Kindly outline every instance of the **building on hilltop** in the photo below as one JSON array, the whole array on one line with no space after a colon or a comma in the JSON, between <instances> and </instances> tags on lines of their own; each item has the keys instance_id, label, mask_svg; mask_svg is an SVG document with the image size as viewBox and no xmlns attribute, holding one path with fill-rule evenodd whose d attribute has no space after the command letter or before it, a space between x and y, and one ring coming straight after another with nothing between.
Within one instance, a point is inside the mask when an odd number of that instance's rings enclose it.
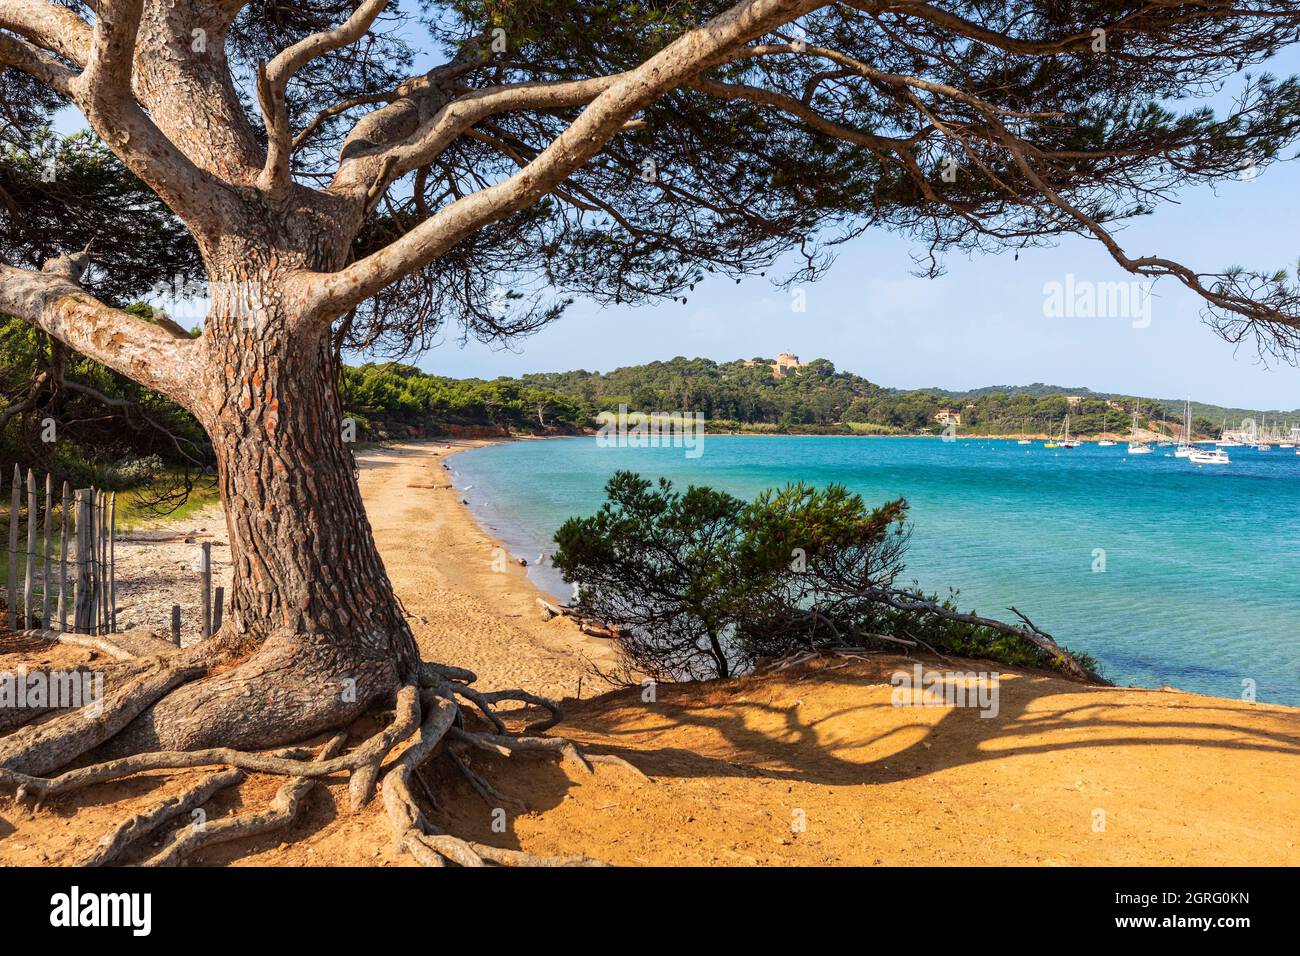
<instances>
[{"instance_id":1,"label":"building on hilltop","mask_svg":"<svg viewBox=\"0 0 1300 956\"><path fill-rule=\"evenodd\" d=\"M772 366L775 375L781 376L798 369L802 364L797 356L791 353L783 352L778 354L776 361Z\"/></svg>"},{"instance_id":2,"label":"building on hilltop","mask_svg":"<svg viewBox=\"0 0 1300 956\"><path fill-rule=\"evenodd\" d=\"M795 372L803 365L798 356L787 352L778 353L775 363L758 358L742 360L743 367L755 367L761 364L768 364L772 370L774 377L780 377L790 372Z\"/></svg>"},{"instance_id":3,"label":"building on hilltop","mask_svg":"<svg viewBox=\"0 0 1300 956\"><path fill-rule=\"evenodd\" d=\"M934 415L934 420L940 424L946 426L956 426L961 424L961 412L954 412L949 408L942 408Z\"/></svg>"}]
</instances>

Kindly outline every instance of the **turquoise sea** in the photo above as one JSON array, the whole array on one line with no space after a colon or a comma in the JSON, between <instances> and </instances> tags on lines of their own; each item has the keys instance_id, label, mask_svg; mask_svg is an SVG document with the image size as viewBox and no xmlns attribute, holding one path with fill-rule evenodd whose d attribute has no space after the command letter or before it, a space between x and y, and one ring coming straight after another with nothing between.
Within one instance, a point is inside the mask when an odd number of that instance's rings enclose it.
<instances>
[{"instance_id":1,"label":"turquoise sea","mask_svg":"<svg viewBox=\"0 0 1300 956\"><path fill-rule=\"evenodd\" d=\"M1003 617L1012 603L1060 641L1100 658L1106 675L1116 683L1155 687L1166 684L1207 694L1241 698L1245 681L1254 681L1258 701L1300 705L1300 456L1288 449L1231 448L1229 466L1193 466L1164 447L1147 456L1128 458L1124 445L1057 450L1005 440L900 438L707 436L699 458L687 458L682 448L600 448L594 438L521 441L466 451L449 460L454 482L479 517L518 556L527 557L537 584L562 597L568 590L550 566L535 567L538 554L552 550L551 535L568 516L592 514L603 499L603 483L617 469L717 487L746 498L787 482L843 483L872 503L902 495L911 503L912 538L906 577L933 591L957 587L961 606Z\"/></svg>"}]
</instances>

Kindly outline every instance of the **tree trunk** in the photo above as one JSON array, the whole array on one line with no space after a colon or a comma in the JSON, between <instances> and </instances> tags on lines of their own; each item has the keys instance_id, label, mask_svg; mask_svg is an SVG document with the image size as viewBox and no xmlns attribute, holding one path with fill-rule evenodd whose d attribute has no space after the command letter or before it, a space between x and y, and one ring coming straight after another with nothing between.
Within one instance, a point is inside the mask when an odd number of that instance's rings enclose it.
<instances>
[{"instance_id":1,"label":"tree trunk","mask_svg":"<svg viewBox=\"0 0 1300 956\"><path fill-rule=\"evenodd\" d=\"M376 548L356 482L352 454L343 441L335 362L327 334L306 338L290 329L292 317L265 303L278 297L267 282L251 297L247 283L237 290L214 283L214 304L203 339L209 344L208 370L194 409L212 439L231 548L234 584L219 638L252 655L236 668L174 691L137 720L112 749L123 752L146 748L189 749L214 745L254 748L292 742L349 721L396 687L418 665L419 655Z\"/></svg>"}]
</instances>

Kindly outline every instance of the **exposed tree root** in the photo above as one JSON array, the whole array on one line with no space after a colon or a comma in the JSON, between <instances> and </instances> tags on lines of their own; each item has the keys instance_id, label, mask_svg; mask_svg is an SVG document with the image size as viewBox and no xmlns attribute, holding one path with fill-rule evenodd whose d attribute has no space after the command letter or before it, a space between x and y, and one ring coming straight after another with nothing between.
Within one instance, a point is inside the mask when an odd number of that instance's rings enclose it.
<instances>
[{"instance_id":1,"label":"exposed tree root","mask_svg":"<svg viewBox=\"0 0 1300 956\"><path fill-rule=\"evenodd\" d=\"M437 757L445 756L488 805L526 809L524 803L500 791L465 761L471 747L506 757L534 752L570 761L589 774L597 763L619 766L649 781L637 767L614 755L584 754L567 738L535 736L559 721L564 713L557 703L521 690L482 692L468 686L476 679L472 671L426 662L388 699L394 715L387 725L344 753L347 733L337 735L317 753L300 745L260 751L223 746L186 750L148 750L48 775L110 738L146 708L206 669L192 654L179 654L139 661L140 672L121 681L105 699L103 715L94 721L75 711L14 732L0 740L0 786L14 787L17 800L39 805L46 800L147 771L217 768L182 792L132 816L110 831L84 863L99 866L117 861L140 845L140 839L204 805L219 790L238 784L248 772L289 777L265 809L179 827L145 865L177 865L206 847L269 833L292 825L312 788L323 777L348 773L349 804L355 810L368 803L382 777L383 811L399 848L423 864L539 866L600 865L586 856L540 857L468 841L443 831L430 821L415 798L413 784L434 800L420 769ZM542 708L548 716L528 726L520 737L510 734L495 706L508 700ZM467 729L462 701L472 705L495 732ZM406 746L386 768L389 755L405 742Z\"/></svg>"},{"instance_id":2,"label":"exposed tree root","mask_svg":"<svg viewBox=\"0 0 1300 956\"><path fill-rule=\"evenodd\" d=\"M149 667L147 662L136 659L115 662L103 667L93 667L82 663L71 668L59 669L47 667L27 671L28 676L38 673L45 673L47 688L52 688L57 680L51 680L51 675L57 672L65 676L71 673L79 676L89 675L102 677L103 685L107 687L140 674ZM46 696L47 703L41 705L11 706L0 707L0 733L6 733L18 727L31 723L58 708L52 699L54 695L51 690Z\"/></svg>"},{"instance_id":3,"label":"exposed tree root","mask_svg":"<svg viewBox=\"0 0 1300 956\"><path fill-rule=\"evenodd\" d=\"M454 764L489 807L508 806L519 812L526 812L529 808L524 802L501 792L470 767L462 755L464 745L448 747L448 754Z\"/></svg>"},{"instance_id":4,"label":"exposed tree root","mask_svg":"<svg viewBox=\"0 0 1300 956\"><path fill-rule=\"evenodd\" d=\"M585 754L569 739L558 737L512 737L493 734L469 732L453 727L449 733L457 739L494 754L508 756L516 752L543 752L560 755L562 759L568 759L587 773L592 773L592 764L604 764L618 766L631 772L646 782L654 782L631 763L616 755L598 754Z\"/></svg>"},{"instance_id":5,"label":"exposed tree root","mask_svg":"<svg viewBox=\"0 0 1300 956\"><path fill-rule=\"evenodd\" d=\"M228 769L203 776L192 786L144 812L133 815L106 834L95 851L82 861L82 866L105 866L114 862L134 843L145 837L169 820L192 811L204 803L220 790L242 782L246 776L242 770Z\"/></svg>"},{"instance_id":6,"label":"exposed tree root","mask_svg":"<svg viewBox=\"0 0 1300 956\"><path fill-rule=\"evenodd\" d=\"M51 779L0 769L0 783L17 787L19 798L33 798L39 801L51 796L69 793L85 787L118 779L146 770L183 769L213 765L223 765L253 772L310 777L318 777L352 770L385 754L395 744L414 732L420 720L416 689L407 684L398 693L397 720L347 755L309 761L292 759L267 753L255 753L227 748L212 748L194 751L160 751L138 754L69 771Z\"/></svg>"},{"instance_id":7,"label":"exposed tree root","mask_svg":"<svg viewBox=\"0 0 1300 956\"><path fill-rule=\"evenodd\" d=\"M519 690L506 690L489 693L482 693L461 683L450 682L446 685L457 695L475 703L479 710L494 726L497 734L505 734L505 725L493 710L493 706L503 701L517 701L541 707L549 711L550 717L545 720L531 724L523 730L525 734L535 734L543 732L561 722L564 716L563 710L559 704L548 699Z\"/></svg>"},{"instance_id":8,"label":"exposed tree root","mask_svg":"<svg viewBox=\"0 0 1300 956\"><path fill-rule=\"evenodd\" d=\"M415 743L405 751L395 767L384 779L383 792L386 812L399 849L410 853L420 863L427 866L440 866L447 862L476 867L492 862L504 865L571 866L604 865L586 856L564 857L539 857L519 851L503 850L443 833L431 823L420 809L410 790L410 781L421 764L430 758L448 733L464 733L453 725L458 717L458 708L448 688L425 690L421 700L429 710ZM534 738L506 738L512 740L528 740Z\"/></svg>"},{"instance_id":9,"label":"exposed tree root","mask_svg":"<svg viewBox=\"0 0 1300 956\"><path fill-rule=\"evenodd\" d=\"M144 631L130 631L104 635L91 635L40 629L11 632L10 639L23 639L81 647L103 653L116 660L126 661L144 657L172 655L178 653L179 648Z\"/></svg>"},{"instance_id":10,"label":"exposed tree root","mask_svg":"<svg viewBox=\"0 0 1300 956\"><path fill-rule=\"evenodd\" d=\"M63 766L117 734L141 713L174 688L201 675L205 668L199 663L176 663L160 658L140 676L116 682L116 686L105 691L103 699L96 706L100 711L99 716L91 716L91 708L87 707L61 714L47 721L22 727L0 741L0 769L30 774L43 774Z\"/></svg>"},{"instance_id":11,"label":"exposed tree root","mask_svg":"<svg viewBox=\"0 0 1300 956\"><path fill-rule=\"evenodd\" d=\"M204 820L177 831L163 848L144 862L144 866L173 866L181 864L189 856L205 848L222 843L266 834L289 826L296 818L305 798L316 785L316 779L308 777L293 777L283 785L266 809L210 822ZM335 756L346 742L347 734L342 732L330 740L323 748L320 757L327 758Z\"/></svg>"}]
</instances>

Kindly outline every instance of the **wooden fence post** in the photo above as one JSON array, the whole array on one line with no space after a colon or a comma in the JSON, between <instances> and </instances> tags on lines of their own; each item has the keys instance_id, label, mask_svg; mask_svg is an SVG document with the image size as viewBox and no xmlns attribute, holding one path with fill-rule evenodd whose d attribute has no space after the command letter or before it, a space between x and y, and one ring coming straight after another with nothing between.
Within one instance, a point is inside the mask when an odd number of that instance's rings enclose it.
<instances>
[{"instance_id":1,"label":"wooden fence post","mask_svg":"<svg viewBox=\"0 0 1300 956\"><path fill-rule=\"evenodd\" d=\"M15 463L13 477L11 504L9 515L9 559L7 579L7 594L9 625L10 630L16 630L18 625L17 610L18 604L17 589L18 538L21 501L21 473L19 465Z\"/></svg>"},{"instance_id":2,"label":"wooden fence post","mask_svg":"<svg viewBox=\"0 0 1300 956\"><path fill-rule=\"evenodd\" d=\"M212 631L213 634L217 633L220 629L223 617L224 593L224 587L215 587L214 608L213 612Z\"/></svg>"},{"instance_id":3,"label":"wooden fence post","mask_svg":"<svg viewBox=\"0 0 1300 956\"><path fill-rule=\"evenodd\" d=\"M97 494L99 508L97 530L98 537L97 542L98 573L97 586L99 616L97 620L98 633L102 634L107 631L108 615L107 560L107 496L100 490Z\"/></svg>"},{"instance_id":4,"label":"wooden fence post","mask_svg":"<svg viewBox=\"0 0 1300 956\"><path fill-rule=\"evenodd\" d=\"M74 585L74 632L88 634L92 617L92 584L91 565L93 560L91 547L92 531L92 506L90 489L77 489L76 494L76 559Z\"/></svg>"},{"instance_id":5,"label":"wooden fence post","mask_svg":"<svg viewBox=\"0 0 1300 956\"><path fill-rule=\"evenodd\" d=\"M58 606L59 628L61 632L67 632L67 602L66 597L67 581L68 538L70 529L69 516L70 502L69 483L65 480L62 487L62 503L60 521L60 553Z\"/></svg>"},{"instance_id":6,"label":"wooden fence post","mask_svg":"<svg viewBox=\"0 0 1300 956\"><path fill-rule=\"evenodd\" d=\"M202 635L205 639L211 636L212 632L211 557L211 542L202 542L201 547L201 563L202 585L201 600L202 604L201 617Z\"/></svg>"},{"instance_id":7,"label":"wooden fence post","mask_svg":"<svg viewBox=\"0 0 1300 956\"><path fill-rule=\"evenodd\" d=\"M89 494L90 514L88 524L88 546L90 586L88 590L90 601L90 618L88 622L88 632L94 634L98 633L99 609L98 528L98 516L99 510L98 491L92 487Z\"/></svg>"},{"instance_id":8,"label":"wooden fence post","mask_svg":"<svg viewBox=\"0 0 1300 956\"><path fill-rule=\"evenodd\" d=\"M99 510L95 517L95 557L96 561L95 596L98 600L99 617L95 619L96 632L103 633L108 630L108 545L104 540L108 519L107 499L99 489L95 491L95 504Z\"/></svg>"},{"instance_id":9,"label":"wooden fence post","mask_svg":"<svg viewBox=\"0 0 1300 956\"><path fill-rule=\"evenodd\" d=\"M26 482L27 488L28 510L27 520L28 528L24 582L22 624L24 630L31 625L32 595L37 546L37 527L38 513L35 481L33 472L29 467Z\"/></svg>"},{"instance_id":10,"label":"wooden fence post","mask_svg":"<svg viewBox=\"0 0 1300 956\"><path fill-rule=\"evenodd\" d=\"M53 490L51 474L47 473L45 485L45 508L43 529L44 537L42 572L42 604L41 627L46 630L50 629L51 607L51 598L50 587L51 581L50 566L52 558Z\"/></svg>"},{"instance_id":11,"label":"wooden fence post","mask_svg":"<svg viewBox=\"0 0 1300 956\"><path fill-rule=\"evenodd\" d=\"M110 495L109 514L108 555L109 565L109 633L116 633L116 592L115 559L116 497L115 492Z\"/></svg>"}]
</instances>

